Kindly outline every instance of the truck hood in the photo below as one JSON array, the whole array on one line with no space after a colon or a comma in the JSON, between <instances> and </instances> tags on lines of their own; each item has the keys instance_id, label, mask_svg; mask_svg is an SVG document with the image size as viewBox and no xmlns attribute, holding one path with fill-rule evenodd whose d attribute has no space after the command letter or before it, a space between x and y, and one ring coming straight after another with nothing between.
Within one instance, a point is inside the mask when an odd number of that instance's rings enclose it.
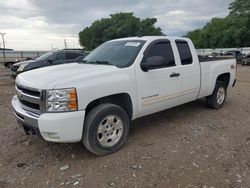
<instances>
[{"instance_id":1,"label":"truck hood","mask_svg":"<svg viewBox=\"0 0 250 188\"><path fill-rule=\"evenodd\" d=\"M60 83L67 83L69 82L73 84L69 87L74 87L74 81L80 80L85 81L87 80L85 79L91 79L92 77L96 78L100 78L104 75L106 75L118 70L120 69L116 67L108 65L95 65L79 63L72 63L70 64L69 64L53 66L37 69L19 74L16 79L16 84L22 85L26 87L34 88L39 89L51 89L55 88L56 85Z\"/></svg>"}]
</instances>

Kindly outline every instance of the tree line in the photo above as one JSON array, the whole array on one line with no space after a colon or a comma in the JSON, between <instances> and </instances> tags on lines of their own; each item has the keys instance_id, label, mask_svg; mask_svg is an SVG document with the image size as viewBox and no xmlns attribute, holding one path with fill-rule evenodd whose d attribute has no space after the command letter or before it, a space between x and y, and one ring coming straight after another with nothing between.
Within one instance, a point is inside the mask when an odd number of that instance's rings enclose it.
<instances>
[{"instance_id":1,"label":"tree line","mask_svg":"<svg viewBox=\"0 0 250 188\"><path fill-rule=\"evenodd\" d=\"M104 42L114 39L119 38L134 36L157 35L163 35L162 30L158 27L154 26L157 21L157 18L149 18L142 20L134 16L133 13L117 13L115 14L111 14L109 18L103 18L94 22L91 26L83 29L79 34L79 38L81 46L84 46L87 50L91 50L95 48Z\"/></svg>"},{"instance_id":2,"label":"tree line","mask_svg":"<svg viewBox=\"0 0 250 188\"><path fill-rule=\"evenodd\" d=\"M250 47L250 0L234 0L229 6L229 15L224 18L214 18L203 27L203 28L188 32L185 36L189 38L193 41L196 48L219 48L242 47ZM133 15L133 13L117 13L115 14L111 14L109 18L103 18L92 23L92 25L83 29L79 34L79 41L81 45L85 47L86 50L91 50L95 48L104 42L114 39L133 36L137 36L164 35L160 27L155 27L155 23L157 22L157 18L151 18L141 19Z\"/></svg>"},{"instance_id":3,"label":"tree line","mask_svg":"<svg viewBox=\"0 0 250 188\"><path fill-rule=\"evenodd\" d=\"M224 18L214 18L209 22L202 28L187 33L185 37L191 38L196 48L219 48L242 47L250 47L250 0L236 0L229 5L229 11L230 11L228 16Z\"/></svg>"}]
</instances>

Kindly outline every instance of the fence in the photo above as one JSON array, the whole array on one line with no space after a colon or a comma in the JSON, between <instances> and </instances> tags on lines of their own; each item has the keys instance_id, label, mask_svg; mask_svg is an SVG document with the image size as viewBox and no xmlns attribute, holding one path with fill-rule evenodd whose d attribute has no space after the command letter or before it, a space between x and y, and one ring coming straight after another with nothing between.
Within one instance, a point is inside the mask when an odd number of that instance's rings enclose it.
<instances>
[{"instance_id":1,"label":"fence","mask_svg":"<svg viewBox=\"0 0 250 188\"><path fill-rule=\"evenodd\" d=\"M30 58L36 58L48 52L49 51L4 51L4 53L1 49L0 52L0 63L7 62L23 61ZM4 55L5 53L5 57L4 59Z\"/></svg>"},{"instance_id":2,"label":"fence","mask_svg":"<svg viewBox=\"0 0 250 188\"><path fill-rule=\"evenodd\" d=\"M225 48L209 49L197 49L197 50L198 55L207 55L213 53L213 52L221 54L219 53L223 53L227 51L234 50L238 50L242 52L240 53L246 54L250 53L250 47L245 47L243 48Z\"/></svg>"},{"instance_id":3,"label":"fence","mask_svg":"<svg viewBox=\"0 0 250 188\"><path fill-rule=\"evenodd\" d=\"M29 58L36 58L48 52L49 51L5 51L5 58L4 58L2 49L1 51L0 49L0 63L7 62L23 61ZM243 48L230 48L206 49L197 49L197 50L198 55L205 55L213 53L213 52L218 53L224 53L225 51L234 50L238 50L242 52L243 54L247 54L250 53L250 47L245 47Z\"/></svg>"}]
</instances>

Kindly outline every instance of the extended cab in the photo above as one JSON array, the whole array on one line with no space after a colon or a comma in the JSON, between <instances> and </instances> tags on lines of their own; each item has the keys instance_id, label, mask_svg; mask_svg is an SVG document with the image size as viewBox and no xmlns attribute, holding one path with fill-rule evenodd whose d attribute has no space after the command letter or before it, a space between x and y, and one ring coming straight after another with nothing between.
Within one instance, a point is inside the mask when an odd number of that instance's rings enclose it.
<instances>
[{"instance_id":1,"label":"extended cab","mask_svg":"<svg viewBox=\"0 0 250 188\"><path fill-rule=\"evenodd\" d=\"M106 155L116 151L127 141L130 122L135 119L195 100L206 97L210 107L217 109L222 107L226 99L227 89L233 87L235 83L236 60L229 57L204 58L199 60L192 42L186 38L155 36L153 37L140 37L126 38L109 41L98 47L81 62L59 66L48 67L23 73L16 78L16 88L17 94L12 100L15 117L27 134L37 134L47 141L69 143L82 141L88 150L97 155Z\"/></svg>"}]
</instances>

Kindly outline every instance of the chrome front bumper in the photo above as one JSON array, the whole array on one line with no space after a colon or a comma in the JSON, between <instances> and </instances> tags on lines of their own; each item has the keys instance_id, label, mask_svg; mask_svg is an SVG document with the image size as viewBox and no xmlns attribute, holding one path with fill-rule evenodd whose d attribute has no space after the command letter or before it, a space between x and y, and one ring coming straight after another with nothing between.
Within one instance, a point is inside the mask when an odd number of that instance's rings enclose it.
<instances>
[{"instance_id":1,"label":"chrome front bumper","mask_svg":"<svg viewBox=\"0 0 250 188\"><path fill-rule=\"evenodd\" d=\"M45 113L40 115L29 111L25 109L23 109L22 105L17 97L18 96L14 96L12 100L12 104L14 111L15 117L21 128L23 128L26 134L31 135L35 134L47 141L53 142L66 143L70 143L77 142L81 141L82 137L83 127L84 124L85 110L72 112L58 113Z\"/></svg>"},{"instance_id":2,"label":"chrome front bumper","mask_svg":"<svg viewBox=\"0 0 250 188\"><path fill-rule=\"evenodd\" d=\"M19 124L24 130L26 134L39 134L38 121L39 115L25 110L22 108L22 104L19 101L17 97L18 96L14 96L12 100L12 105L16 119Z\"/></svg>"}]
</instances>

